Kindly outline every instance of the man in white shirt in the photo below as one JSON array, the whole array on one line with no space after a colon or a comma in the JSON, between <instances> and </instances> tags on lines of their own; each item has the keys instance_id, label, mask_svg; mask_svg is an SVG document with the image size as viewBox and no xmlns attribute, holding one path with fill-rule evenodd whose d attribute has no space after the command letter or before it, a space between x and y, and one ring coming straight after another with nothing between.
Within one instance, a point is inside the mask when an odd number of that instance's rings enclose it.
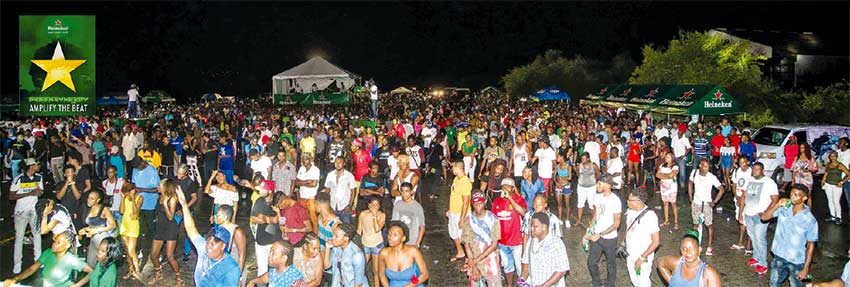
<instances>
[{"instance_id":1,"label":"man in white shirt","mask_svg":"<svg viewBox=\"0 0 850 287\"><path fill-rule=\"evenodd\" d=\"M656 124L656 128L654 132L653 133L656 137L658 140L662 140L662 138L669 137L669 130L660 122Z\"/></svg>"},{"instance_id":2,"label":"man in white shirt","mask_svg":"<svg viewBox=\"0 0 850 287\"><path fill-rule=\"evenodd\" d=\"M538 175L544 186L544 193L548 196L549 187L552 179L554 166L557 159L555 151L550 147L547 139L541 138L539 142L539 148L536 150L532 161L537 161L537 169Z\"/></svg>"},{"instance_id":3,"label":"man in white shirt","mask_svg":"<svg viewBox=\"0 0 850 287\"><path fill-rule=\"evenodd\" d=\"M293 185L298 188L299 201L307 210L311 221L313 225L313 230L318 230L318 224L316 210L316 203L315 199L318 189L320 177L320 171L313 163L313 154L305 153L301 155L302 166L298 171Z\"/></svg>"},{"instance_id":4,"label":"man in white shirt","mask_svg":"<svg viewBox=\"0 0 850 287\"><path fill-rule=\"evenodd\" d=\"M38 198L42 193L44 188L42 176L36 172L41 166L32 158L27 158L23 161L26 166L26 170L22 173L17 175L13 180L10 187L8 198L16 202L13 216L14 220L15 238L13 255L14 259L13 274L21 273L23 252L23 241L27 225L33 234L39 234L39 222L37 222L37 214L35 208ZM34 260L38 260L41 254L41 236L33 236L32 239L33 246Z\"/></svg>"},{"instance_id":5,"label":"man in white shirt","mask_svg":"<svg viewBox=\"0 0 850 287\"><path fill-rule=\"evenodd\" d=\"M588 254L587 265L592 278L592 286L601 286L598 263L603 252L606 256L607 270L607 277L605 287L614 287L616 282L617 266L616 247L617 249L617 230L620 225L622 210L622 204L618 196L612 193L612 188L615 184L612 175L604 174L597 183L597 194L593 202L594 210L591 228L593 229L590 233L585 235L584 240L591 241Z\"/></svg>"},{"instance_id":6,"label":"man in white shirt","mask_svg":"<svg viewBox=\"0 0 850 287\"><path fill-rule=\"evenodd\" d=\"M138 88L136 84L131 84L130 88L127 92L128 100L128 118L134 118L138 117L138 99L139 93Z\"/></svg>"},{"instance_id":7,"label":"man in white shirt","mask_svg":"<svg viewBox=\"0 0 850 287\"><path fill-rule=\"evenodd\" d=\"M672 139L671 145L675 159L679 168L679 173L678 173L680 185L686 183L687 172L686 165L687 160L687 156L692 147L687 137L683 134L679 134L677 137Z\"/></svg>"},{"instance_id":8,"label":"man in white shirt","mask_svg":"<svg viewBox=\"0 0 850 287\"><path fill-rule=\"evenodd\" d=\"M251 150L249 153L250 163L250 167L252 170L252 174L258 173L262 175L264 179L271 180L271 169L273 164L270 158L264 154L259 153L257 150Z\"/></svg>"},{"instance_id":9,"label":"man in white shirt","mask_svg":"<svg viewBox=\"0 0 850 287\"><path fill-rule=\"evenodd\" d=\"M705 254L710 257L714 254L712 246L714 236L713 221L713 214L714 206L721 200L724 191L722 185L715 175L709 172L710 164L708 159L704 158L699 160L699 170L693 171L689 179L688 192L691 203L691 210L694 227L694 229L698 229L702 223L708 228L708 242ZM719 191L716 196L712 199L712 188L717 188Z\"/></svg>"},{"instance_id":10,"label":"man in white shirt","mask_svg":"<svg viewBox=\"0 0 850 287\"><path fill-rule=\"evenodd\" d=\"M609 159L607 163L606 173L612 176L615 184L612 188L615 194L620 194L622 187L623 180L622 178L622 174L624 167L623 161L620 157L619 148L611 148L609 155Z\"/></svg>"},{"instance_id":11,"label":"man in white shirt","mask_svg":"<svg viewBox=\"0 0 850 287\"><path fill-rule=\"evenodd\" d=\"M570 269L566 248L561 238L550 233L550 225L555 223L550 222L550 218L546 213L538 212L532 215L530 221L531 236L528 241L528 247L524 250L523 255L521 260L522 266L521 278L532 286L549 286L562 287L566 286L564 276Z\"/></svg>"},{"instance_id":12,"label":"man in white shirt","mask_svg":"<svg viewBox=\"0 0 850 287\"><path fill-rule=\"evenodd\" d=\"M595 136L592 132L590 135L591 138L585 143L584 148L584 152L588 153L591 162L592 162L598 166L600 165L600 159L601 147L600 143L603 137L599 136Z\"/></svg>"},{"instance_id":13,"label":"man in white shirt","mask_svg":"<svg viewBox=\"0 0 850 287\"><path fill-rule=\"evenodd\" d=\"M732 191L736 193L734 194L735 210L735 217L739 224L739 239L737 243L732 245L732 249L738 250L748 248L745 250L750 250L751 246L750 241L748 237L745 238L746 230L746 221L743 214L744 204L746 189L748 181L752 179L752 170L749 166L749 160L746 156L738 158L738 168L736 168L731 177L732 181Z\"/></svg>"},{"instance_id":14,"label":"man in white shirt","mask_svg":"<svg viewBox=\"0 0 850 287\"><path fill-rule=\"evenodd\" d=\"M634 189L628 196L626 216L626 235L625 243L628 256L626 260L627 268L633 286L638 287L650 287L651 283L650 276L652 272L652 267L655 251L660 244L660 240L658 218L654 211L647 207L645 203L648 198L646 190Z\"/></svg>"},{"instance_id":15,"label":"man in white shirt","mask_svg":"<svg viewBox=\"0 0 850 287\"><path fill-rule=\"evenodd\" d=\"M370 82L370 87L369 85L370 93L371 106L372 112L372 116L373 118L377 118L377 110L378 92L378 88L374 81L375 80L371 81Z\"/></svg>"},{"instance_id":16,"label":"man in white shirt","mask_svg":"<svg viewBox=\"0 0 850 287\"><path fill-rule=\"evenodd\" d=\"M768 253L767 236L768 223L763 223L760 215L778 200L778 191L777 184L770 178L764 175L764 167L762 163L756 161L751 168L752 172L752 178L747 182L743 214L745 219L747 232L752 242L753 248L753 256L747 263L750 267L755 267L755 271L760 274L766 274L768 270L767 253Z\"/></svg>"},{"instance_id":17,"label":"man in white shirt","mask_svg":"<svg viewBox=\"0 0 850 287\"><path fill-rule=\"evenodd\" d=\"M850 168L850 138L846 137L839 138L838 147L838 160L841 164ZM845 198L847 202L848 206L850 206L850 182L844 183L842 188Z\"/></svg>"},{"instance_id":18,"label":"man in white shirt","mask_svg":"<svg viewBox=\"0 0 850 287\"><path fill-rule=\"evenodd\" d=\"M330 205L335 214L345 223L351 223L352 217L351 211L352 201L357 184L352 173L344 169L345 161L343 157L337 157L334 162L335 169L329 172L325 180L324 192L330 192Z\"/></svg>"}]
</instances>

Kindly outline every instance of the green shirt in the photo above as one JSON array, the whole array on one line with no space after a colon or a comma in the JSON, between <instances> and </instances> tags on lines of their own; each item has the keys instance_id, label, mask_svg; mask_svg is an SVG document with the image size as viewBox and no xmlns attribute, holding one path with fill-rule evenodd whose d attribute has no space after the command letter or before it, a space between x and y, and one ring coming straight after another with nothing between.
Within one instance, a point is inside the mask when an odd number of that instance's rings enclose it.
<instances>
[{"instance_id":1,"label":"green shirt","mask_svg":"<svg viewBox=\"0 0 850 287\"><path fill-rule=\"evenodd\" d=\"M96 266L90 276L89 287L112 287L116 286L116 279L117 275L116 264L112 264L104 270L102 266L101 262L97 262Z\"/></svg>"},{"instance_id":2,"label":"green shirt","mask_svg":"<svg viewBox=\"0 0 850 287\"><path fill-rule=\"evenodd\" d=\"M52 249L46 249L37 260L42 265L41 272L43 279L43 286L46 287L62 286L60 287L70 286L73 282L72 275L73 271L80 271L87 266L86 262L82 259L71 253L66 252L61 258L57 258Z\"/></svg>"},{"instance_id":3,"label":"green shirt","mask_svg":"<svg viewBox=\"0 0 850 287\"><path fill-rule=\"evenodd\" d=\"M457 130L452 126L453 127L448 127L446 128L446 132L448 139L448 144L449 146L453 146L455 144L456 140L456 138Z\"/></svg>"}]
</instances>

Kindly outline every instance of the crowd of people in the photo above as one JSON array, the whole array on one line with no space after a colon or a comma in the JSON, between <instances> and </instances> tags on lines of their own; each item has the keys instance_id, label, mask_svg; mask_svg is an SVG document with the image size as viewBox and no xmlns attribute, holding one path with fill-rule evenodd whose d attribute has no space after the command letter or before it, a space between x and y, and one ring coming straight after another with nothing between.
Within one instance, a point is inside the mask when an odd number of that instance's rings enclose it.
<instances>
[{"instance_id":1,"label":"crowd of people","mask_svg":"<svg viewBox=\"0 0 850 287\"><path fill-rule=\"evenodd\" d=\"M103 108L89 118L28 118L10 123L0 134L5 165L3 171L11 186L8 199L14 201L15 238L13 275L3 286L15 285L40 271L44 286L115 286L118 277L153 284L163 281L162 262L170 268L177 286L185 285L178 260L197 259L192 278L195 286L424 286L430 277L421 242L435 219L425 219L422 200L440 201L436 187L445 182L450 190L445 216L454 256L472 286L564 286L571 267L566 246L580 243L586 252L592 286L616 286L618 260L626 260L628 278L634 286L651 286L652 265L669 286L723 286L718 271L700 258L714 255L714 208L731 199L740 233L738 242L729 248L746 253L754 273L769 274L771 287L790 281L793 287L808 279L819 225L811 212L812 192L826 192L831 223L842 225L841 190L850 179L850 141L845 137L828 157L820 189L812 189L818 166L806 141L785 145L787 182L775 182L765 175L747 125L734 125L727 119L696 121L654 118L649 112L552 102L514 102L503 98L383 96L347 106L270 106L266 100L241 100L236 103L159 104L140 110L135 104L128 112L140 117L129 118L123 109ZM655 258L662 230L682 230L680 256ZM32 242L35 264L23 268L23 242ZM690 205L692 223L679 221L680 198ZM662 199L663 219L647 203L655 195ZM823 287L850 281L850 267L845 267L841 280L814 284ZM41 251L41 235L52 233L51 248ZM574 231L583 234L581 242L566 242L563 238ZM138 240L151 241L150 253L141 255ZM212 201L212 213L202 214L200 201ZM605 255L607 278L601 278L598 261ZM769 223L776 225L771 248L767 247ZM149 259L153 271L148 277L141 274ZM126 260L127 274L118 274L117 266ZM249 272L247 258L254 258L256 272ZM239 213L249 215L249 222L237 222Z\"/></svg>"}]
</instances>

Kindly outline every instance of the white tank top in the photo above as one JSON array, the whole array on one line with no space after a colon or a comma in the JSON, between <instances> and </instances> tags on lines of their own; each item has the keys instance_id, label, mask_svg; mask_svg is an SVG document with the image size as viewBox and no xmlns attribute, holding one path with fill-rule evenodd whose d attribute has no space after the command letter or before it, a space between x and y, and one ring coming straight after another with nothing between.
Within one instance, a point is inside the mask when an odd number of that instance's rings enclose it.
<instances>
[{"instance_id":1,"label":"white tank top","mask_svg":"<svg viewBox=\"0 0 850 287\"><path fill-rule=\"evenodd\" d=\"M514 161L513 163L514 175L516 177L522 176L522 171L526 166L528 162L528 153L524 145L518 147L516 146L514 147L512 152Z\"/></svg>"}]
</instances>

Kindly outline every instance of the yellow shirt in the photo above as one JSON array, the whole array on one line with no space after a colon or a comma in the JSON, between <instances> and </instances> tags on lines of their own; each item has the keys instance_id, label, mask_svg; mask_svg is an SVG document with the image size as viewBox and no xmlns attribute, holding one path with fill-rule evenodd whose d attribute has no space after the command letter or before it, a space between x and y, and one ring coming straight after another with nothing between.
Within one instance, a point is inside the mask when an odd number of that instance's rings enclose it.
<instances>
[{"instance_id":1,"label":"yellow shirt","mask_svg":"<svg viewBox=\"0 0 850 287\"><path fill-rule=\"evenodd\" d=\"M463 196L471 196L472 184L468 177L464 176L457 176L453 181L451 188L450 200L449 205L449 213L456 214L461 214L463 210Z\"/></svg>"},{"instance_id":2,"label":"yellow shirt","mask_svg":"<svg viewBox=\"0 0 850 287\"><path fill-rule=\"evenodd\" d=\"M305 137L300 140L300 146L302 153L309 153L315 156L315 152L316 144L315 139L312 137Z\"/></svg>"}]
</instances>

